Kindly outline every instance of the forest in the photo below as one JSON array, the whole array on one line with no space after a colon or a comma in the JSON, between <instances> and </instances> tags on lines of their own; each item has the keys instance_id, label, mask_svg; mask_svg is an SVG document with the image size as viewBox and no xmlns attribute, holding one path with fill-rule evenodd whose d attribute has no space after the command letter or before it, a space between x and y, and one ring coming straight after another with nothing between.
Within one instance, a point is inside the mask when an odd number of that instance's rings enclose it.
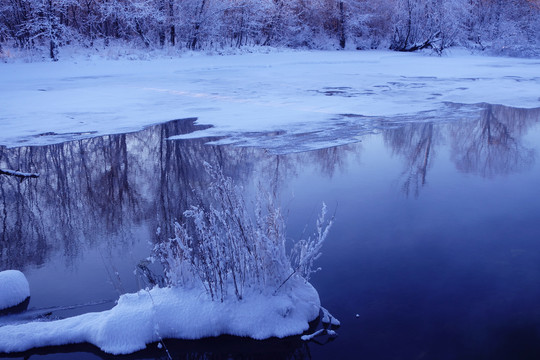
<instances>
[{"instance_id":1,"label":"forest","mask_svg":"<svg viewBox=\"0 0 540 360\"><path fill-rule=\"evenodd\" d=\"M388 49L398 51L412 51L428 49L440 54L449 47L460 46L476 51L499 55L531 57L540 54L540 0L0 0L0 58L7 56L10 50L33 51L53 60L58 60L59 49L65 46L73 46L91 49L103 49L113 44L140 49L209 50L244 48L252 46L312 49Z\"/></svg>"}]
</instances>

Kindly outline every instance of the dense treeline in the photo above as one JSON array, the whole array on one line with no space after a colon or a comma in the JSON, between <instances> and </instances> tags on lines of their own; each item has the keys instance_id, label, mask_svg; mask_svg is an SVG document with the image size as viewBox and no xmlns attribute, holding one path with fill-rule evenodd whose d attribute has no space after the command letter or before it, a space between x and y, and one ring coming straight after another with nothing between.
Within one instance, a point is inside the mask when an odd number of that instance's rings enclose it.
<instances>
[{"instance_id":1,"label":"dense treeline","mask_svg":"<svg viewBox=\"0 0 540 360\"><path fill-rule=\"evenodd\" d=\"M225 48L258 45L315 48L347 48L351 49L386 48L401 51L411 51L427 48L440 52L449 46L458 45L513 55L534 55L540 46L540 0L0 0L0 54L3 46L46 51L49 57L56 60L59 47L69 44L91 47L99 45L107 46L114 40L141 47L168 47L192 49Z\"/></svg>"}]
</instances>

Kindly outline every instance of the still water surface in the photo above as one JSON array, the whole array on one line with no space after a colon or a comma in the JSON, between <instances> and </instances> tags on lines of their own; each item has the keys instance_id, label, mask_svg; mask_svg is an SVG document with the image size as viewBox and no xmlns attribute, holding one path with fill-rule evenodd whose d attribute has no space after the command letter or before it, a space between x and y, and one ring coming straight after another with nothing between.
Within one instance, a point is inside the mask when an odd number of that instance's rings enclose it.
<instances>
[{"instance_id":1,"label":"still water surface","mask_svg":"<svg viewBox=\"0 0 540 360\"><path fill-rule=\"evenodd\" d=\"M0 269L21 269L28 277L32 293L29 309L31 316L63 317L112 307L119 294L133 292L144 286L135 271L139 262L150 254L151 244L172 234L172 224L194 200L191 188L204 189L207 181L202 161L217 163L251 194L259 183L270 184L279 196L287 218L288 236L292 239L305 237L312 227L323 200L337 217L318 264L322 269L310 279L318 290L323 304L342 322L337 340L318 339L323 345L292 340L259 342L228 337L215 340L167 343L172 358L207 359L291 358L415 359L540 359L540 185L540 109L526 110L486 105L466 120L381 122L374 132L362 135L357 143L315 151L277 155L258 148L204 145L207 139L171 141L166 138L198 129L190 119L150 127L141 132L93 138L42 147L0 148L0 167L42 173L38 179L20 180L0 175ZM37 359L88 359L115 358L85 345L38 350L13 357ZM123 358L168 358L163 350L153 349Z\"/></svg>"}]
</instances>

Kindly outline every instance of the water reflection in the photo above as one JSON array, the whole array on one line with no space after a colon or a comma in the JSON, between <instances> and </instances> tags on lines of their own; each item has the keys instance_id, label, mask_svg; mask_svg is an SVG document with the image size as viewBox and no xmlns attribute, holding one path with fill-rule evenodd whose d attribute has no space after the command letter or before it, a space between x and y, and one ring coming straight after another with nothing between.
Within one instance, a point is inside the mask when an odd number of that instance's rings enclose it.
<instances>
[{"instance_id":1,"label":"water reflection","mask_svg":"<svg viewBox=\"0 0 540 360\"><path fill-rule=\"evenodd\" d=\"M350 147L331 148L297 155L291 158L279 155L271 156L261 149L205 145L206 139L183 141L167 141L170 136L197 130L192 121L174 121L166 124L151 127L138 133L105 136L41 147L26 147L11 149L0 149L0 166L8 168L25 168L41 174L40 178L21 181L14 177L0 176L0 221L2 228L0 248L0 270L11 268L24 269L29 266L40 266L46 262L51 251L62 251L65 262L73 262L85 248L105 239L114 247L131 246L134 236L132 229L142 222L148 222L151 229L161 228L161 236L168 236L173 233L171 227L174 221L182 219L182 214L194 201L192 189L204 189L207 182L202 161L219 164L227 175L248 186L253 183L273 178L275 186L285 179L295 175L298 161L320 162L321 172L330 176L341 166L343 154L354 150Z\"/></svg>"},{"instance_id":2,"label":"water reflection","mask_svg":"<svg viewBox=\"0 0 540 360\"><path fill-rule=\"evenodd\" d=\"M466 119L445 124L443 120L414 123L406 123L401 126L382 130L386 145L392 149L393 154L402 158L404 164L402 190L407 196L411 193L418 197L420 189L427 183L428 172L432 166L437 153L437 148L447 143L451 143L451 160L459 171L474 174L487 178L528 170L534 164L536 155L533 149L523 144L523 136L529 128L540 121L540 109L533 110L510 108L504 106L485 104L476 120Z\"/></svg>"},{"instance_id":3,"label":"water reflection","mask_svg":"<svg viewBox=\"0 0 540 360\"><path fill-rule=\"evenodd\" d=\"M41 173L40 178L23 180L0 175L0 270L11 268L41 271L55 266L60 261L78 277L88 270L83 264L93 249L100 248L101 256L110 259L107 271L114 276L123 265L133 277L134 264L122 264L128 250L142 243L159 241L173 233L172 225L175 220L181 221L184 210L195 201L193 187L203 193L208 181L202 162L218 163L226 174L245 187L246 192L255 192L259 183L272 186L273 193L289 202L289 184L309 171L308 179L301 186L317 204L341 196L347 200L356 196L371 200L368 211L352 207L346 210L356 217L345 224L342 239L348 239L347 246L338 244L337 264L331 264L331 272L343 265L352 245L368 237L373 243L384 242L381 227L392 228L402 210L393 206L401 204L380 189L381 185L362 182L365 189L358 190L361 181L372 177L377 168L366 165L363 160L376 159L385 167L380 178L399 177L401 190L408 195L419 196L422 188L429 183L438 164L450 165L454 170L484 178L527 171L535 166L536 153L533 146L526 141L527 132L540 121L540 109L524 110L486 104L476 118L447 122L437 120L388 124L379 129L381 135L371 135L385 146L376 149L383 154L364 153L369 144L359 143L300 153L275 155L258 148L205 145L206 139L183 141L166 140L171 136L197 130L192 120L174 121L135 133L100 137L41 147L0 148L0 167ZM170 344L180 358L261 358L262 343L236 343L228 338L223 344L204 342L179 342ZM280 348L271 358L311 358L310 345L293 343L287 344L270 343L269 349ZM360 282L369 285L369 278L382 273L393 276L389 268L377 268L378 264L366 257L363 262L354 259L354 269L372 264L375 271ZM95 350L61 347L48 352L83 352L92 358L112 358ZM349 290L333 278L331 282L336 297L350 298ZM413 227L408 219L397 233L391 233L388 238L406 237ZM399 269L398 273L415 275L416 255L411 251L407 271ZM166 357L163 351L150 351L136 355L143 359ZM413 301L419 303L424 299L425 283L420 283ZM396 172L385 162L390 154L400 164ZM301 228L306 224L305 217L296 222L292 213L292 228ZM330 188L338 179L343 188L329 189L319 185L322 178ZM384 213L383 222L368 222L377 211ZM134 290L119 280L114 285L121 292ZM382 315L371 322L364 318L363 325L377 327ZM395 290L402 281L393 277L389 282ZM238 349L218 350L224 345L236 344ZM514 335L503 331L498 336L506 339ZM375 333L386 341L386 330ZM348 217L338 209L338 221ZM352 179L350 174L357 170L360 175ZM358 217L362 223L362 230L357 230ZM368 290L375 295L378 284ZM248 353L246 346L256 349L254 353ZM369 254L370 248L363 248L361 253ZM346 343L342 337L333 343ZM428 235L416 232L416 238ZM426 207L430 212L438 209Z\"/></svg>"},{"instance_id":4,"label":"water reflection","mask_svg":"<svg viewBox=\"0 0 540 360\"><path fill-rule=\"evenodd\" d=\"M434 131L434 126L433 122L427 122L423 123L410 123L398 128L382 131L386 144L392 149L393 153L402 157L405 164L403 172L404 179L402 186L403 192L408 196L411 191L418 197L420 188L426 184L426 177L433 160L437 143L442 139L439 126Z\"/></svg>"},{"instance_id":5,"label":"water reflection","mask_svg":"<svg viewBox=\"0 0 540 360\"><path fill-rule=\"evenodd\" d=\"M155 198L148 187L157 185L154 180L156 172L153 168L159 164L156 154L157 138L161 125L139 133L107 136L41 147L27 147L0 150L0 165L10 168L32 169L42 175L37 179L29 179L22 182L15 178L0 176L0 200L2 205L0 219L2 225L0 269L13 268L24 269L29 265L38 266L47 261L47 255L52 251L61 251L65 260L69 262L78 257L85 246L93 246L98 239L103 238L121 242L128 247L132 236L129 230L151 214ZM177 121L165 125L180 133L194 130L193 122Z\"/></svg>"},{"instance_id":6,"label":"water reflection","mask_svg":"<svg viewBox=\"0 0 540 360\"><path fill-rule=\"evenodd\" d=\"M501 106L486 105L479 120L472 123L466 123L454 124L449 131L452 145L452 159L455 163L458 170L466 173L470 173L489 178L530 169L535 160L535 152L523 144L522 137L532 125L536 124L540 119L540 110L534 110L514 109Z\"/></svg>"},{"instance_id":7,"label":"water reflection","mask_svg":"<svg viewBox=\"0 0 540 360\"><path fill-rule=\"evenodd\" d=\"M343 171L348 154L353 154L359 162L361 145L357 144L288 155L271 155L260 149L241 147L207 146L204 139L185 141L166 141L168 137L196 130L193 121L175 121L136 133L106 136L41 147L0 148L0 166L42 173L41 178L22 181L6 176L0 176L0 217L1 235L0 270L10 268L23 269L29 265L38 266L47 261L48 252L61 250L67 263L78 257L85 246L91 246L100 238L110 239L116 247L122 244L128 246L133 237L130 228L151 218L151 228L162 227L164 237L171 233L171 225L194 200L192 188L205 188L205 176L202 161L220 163L227 175L249 185L258 182L272 182L277 193L281 182L296 176L303 163L318 164L320 174L331 177L338 171ZM451 146L451 159L459 171L490 177L526 170L534 164L536 153L521 140L527 130L539 121L540 110L522 110L487 104L478 119L439 125L435 121L417 123L411 122L381 130L386 146L403 162L402 189L405 194L418 196L420 189L426 184L439 147L449 142Z\"/></svg>"}]
</instances>

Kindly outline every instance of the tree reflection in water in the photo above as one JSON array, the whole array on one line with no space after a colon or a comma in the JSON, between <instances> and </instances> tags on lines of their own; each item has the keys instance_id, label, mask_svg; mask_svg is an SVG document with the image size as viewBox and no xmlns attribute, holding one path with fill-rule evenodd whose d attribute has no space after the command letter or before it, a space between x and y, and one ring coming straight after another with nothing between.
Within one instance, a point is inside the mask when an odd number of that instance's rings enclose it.
<instances>
[{"instance_id":1,"label":"tree reflection in water","mask_svg":"<svg viewBox=\"0 0 540 360\"><path fill-rule=\"evenodd\" d=\"M0 175L0 241L0 270L10 268L22 269L43 264L51 251L62 251L67 262L73 261L85 246L95 246L96 240L102 237L111 241L111 246L130 245L133 225L149 220L151 228L161 228L162 237L172 233L172 225L194 201L192 188L204 189L207 181L202 162L218 163L227 175L253 188L260 182L274 184L273 194L278 194L283 181L297 176L302 163L316 164L321 174L330 177L337 171L344 168L347 154L359 155L360 145L349 145L287 155L271 155L258 148L205 145L206 139L183 141L168 141L168 137L197 130L193 120L172 122L147 128L142 132L106 136L40 147L0 148L0 166L41 173L41 178L21 181L17 178ZM540 110L524 110L486 104L477 120L466 120L439 125L435 121L406 123L381 130L385 143L395 155L401 157L404 165L402 188L405 194L418 196L420 189L428 182L428 174L440 146L449 143L451 148L451 158L458 170L487 177L527 170L535 161L535 153L523 144L522 139L528 128L540 121Z\"/></svg>"},{"instance_id":2,"label":"tree reflection in water","mask_svg":"<svg viewBox=\"0 0 540 360\"><path fill-rule=\"evenodd\" d=\"M434 133L434 126L433 122L427 122L423 123L409 123L401 127L384 131L383 134L386 144L392 148L393 153L403 157L405 164L403 174L405 178L402 187L403 192L408 196L412 190L415 196L418 196L420 188L426 184L426 177L435 155L435 146L440 137L439 128Z\"/></svg>"},{"instance_id":3,"label":"tree reflection in water","mask_svg":"<svg viewBox=\"0 0 540 360\"><path fill-rule=\"evenodd\" d=\"M171 234L174 221L181 221L183 212L196 201L192 189L205 189L208 179L202 165L204 161L219 164L226 175L247 186L270 182L276 186L284 179L296 175L297 164L308 161L320 163L321 173L331 176L342 164L343 154L351 152L352 148L338 147L287 156L271 155L260 149L243 147L205 145L206 139L183 141L168 141L169 136L190 132L200 128L191 121L180 120L148 128L142 132L99 137L40 147L0 148L0 167L30 169L41 174L40 178L21 181L17 178L0 176L0 189L1 257L0 269L15 268L24 269L28 266L42 266L51 251L62 251L66 261L74 261L86 246L96 246L97 239L110 239L112 246L130 245L133 226L145 221L150 221L150 227L156 229L160 226L162 237Z\"/></svg>"},{"instance_id":4,"label":"tree reflection in water","mask_svg":"<svg viewBox=\"0 0 540 360\"><path fill-rule=\"evenodd\" d=\"M449 142L451 146L451 160L459 171L473 174L488 178L527 170L532 166L535 160L535 152L523 144L522 136L526 133L529 128L540 121L540 109L519 109L487 104L482 107L477 119L464 119L460 121L445 123L443 118L439 121L413 122L383 130L383 135L386 145L392 149L393 154L402 157L404 164L402 190L408 196L412 193L418 197L420 189L427 183L428 172L432 166L438 148Z\"/></svg>"},{"instance_id":5,"label":"tree reflection in water","mask_svg":"<svg viewBox=\"0 0 540 360\"><path fill-rule=\"evenodd\" d=\"M517 109L493 105L486 105L479 120L473 123L466 123L454 124L449 131L451 138L452 158L458 170L466 173L470 173L489 178L500 175L523 171L531 168L535 160L535 154L533 150L525 146L522 141L522 135L533 125L540 121L540 109L532 110Z\"/></svg>"},{"instance_id":6,"label":"tree reflection in water","mask_svg":"<svg viewBox=\"0 0 540 360\"><path fill-rule=\"evenodd\" d=\"M182 221L183 212L196 201L192 188L203 194L208 180L202 162L218 163L225 173L250 192L256 191L258 183L271 184L273 195L281 196L288 182L309 167L324 177L331 178L358 161L363 147L361 143L293 154L272 155L262 149L246 147L204 145L207 139L168 141L169 136L195 131L194 119L175 121L151 127L136 133L106 136L41 147L0 148L0 167L41 173L40 178L23 180L0 175L0 269L34 269L57 260L52 254L62 254L58 257L73 267L91 249L98 247L123 252L133 246L141 224L152 230L147 241L156 242L173 234L173 221ZM437 120L396 124L381 129L384 143L391 153L399 158L403 167L402 191L418 196L422 187L429 182L429 173L445 146L455 167L460 171L484 177L491 177L526 170L534 164L536 154L524 143L524 135L540 118L540 109L524 110L485 105L478 118L443 123ZM226 355L220 349L209 353L206 348L218 346L220 340L212 345L204 343L201 347L182 353L181 348L200 345L181 344L177 350L181 358L200 359L222 358ZM271 358L309 358L309 348L303 344L294 343ZM142 358L159 358L164 356L162 351L136 355ZM250 358L249 354L230 350L231 358ZM97 357L110 357L96 351ZM62 348L57 351L77 351Z\"/></svg>"},{"instance_id":7,"label":"tree reflection in water","mask_svg":"<svg viewBox=\"0 0 540 360\"><path fill-rule=\"evenodd\" d=\"M0 148L0 167L42 173L40 178L21 181L14 177L0 176L1 269L14 268L22 269L30 265L39 266L45 262L51 250L62 251L67 262L79 256L82 248L94 245L99 233L119 247L118 242L130 244L132 225L151 219L151 228L162 227L163 237L172 233L172 223L181 219L183 211L194 202L192 188L205 188L206 176L201 164L206 161L220 164L226 174L253 188L258 182L273 183L275 195L284 179L295 177L303 163L317 164L322 175L330 177L345 164L346 154L358 154L360 145L350 145L288 155L271 155L260 149L243 147L205 145L206 139L183 141L167 141L170 136L193 131L198 128L192 121L175 121L151 127L136 133L106 136L41 147ZM440 146L449 143L451 150L451 159L459 171L490 177L526 170L535 162L535 153L523 144L522 138L528 128L539 121L540 110L524 110L486 104L477 120L466 120L439 125L436 121L406 123L381 130L385 143L404 163L402 188L405 194L417 194L428 181L428 174Z\"/></svg>"}]
</instances>

